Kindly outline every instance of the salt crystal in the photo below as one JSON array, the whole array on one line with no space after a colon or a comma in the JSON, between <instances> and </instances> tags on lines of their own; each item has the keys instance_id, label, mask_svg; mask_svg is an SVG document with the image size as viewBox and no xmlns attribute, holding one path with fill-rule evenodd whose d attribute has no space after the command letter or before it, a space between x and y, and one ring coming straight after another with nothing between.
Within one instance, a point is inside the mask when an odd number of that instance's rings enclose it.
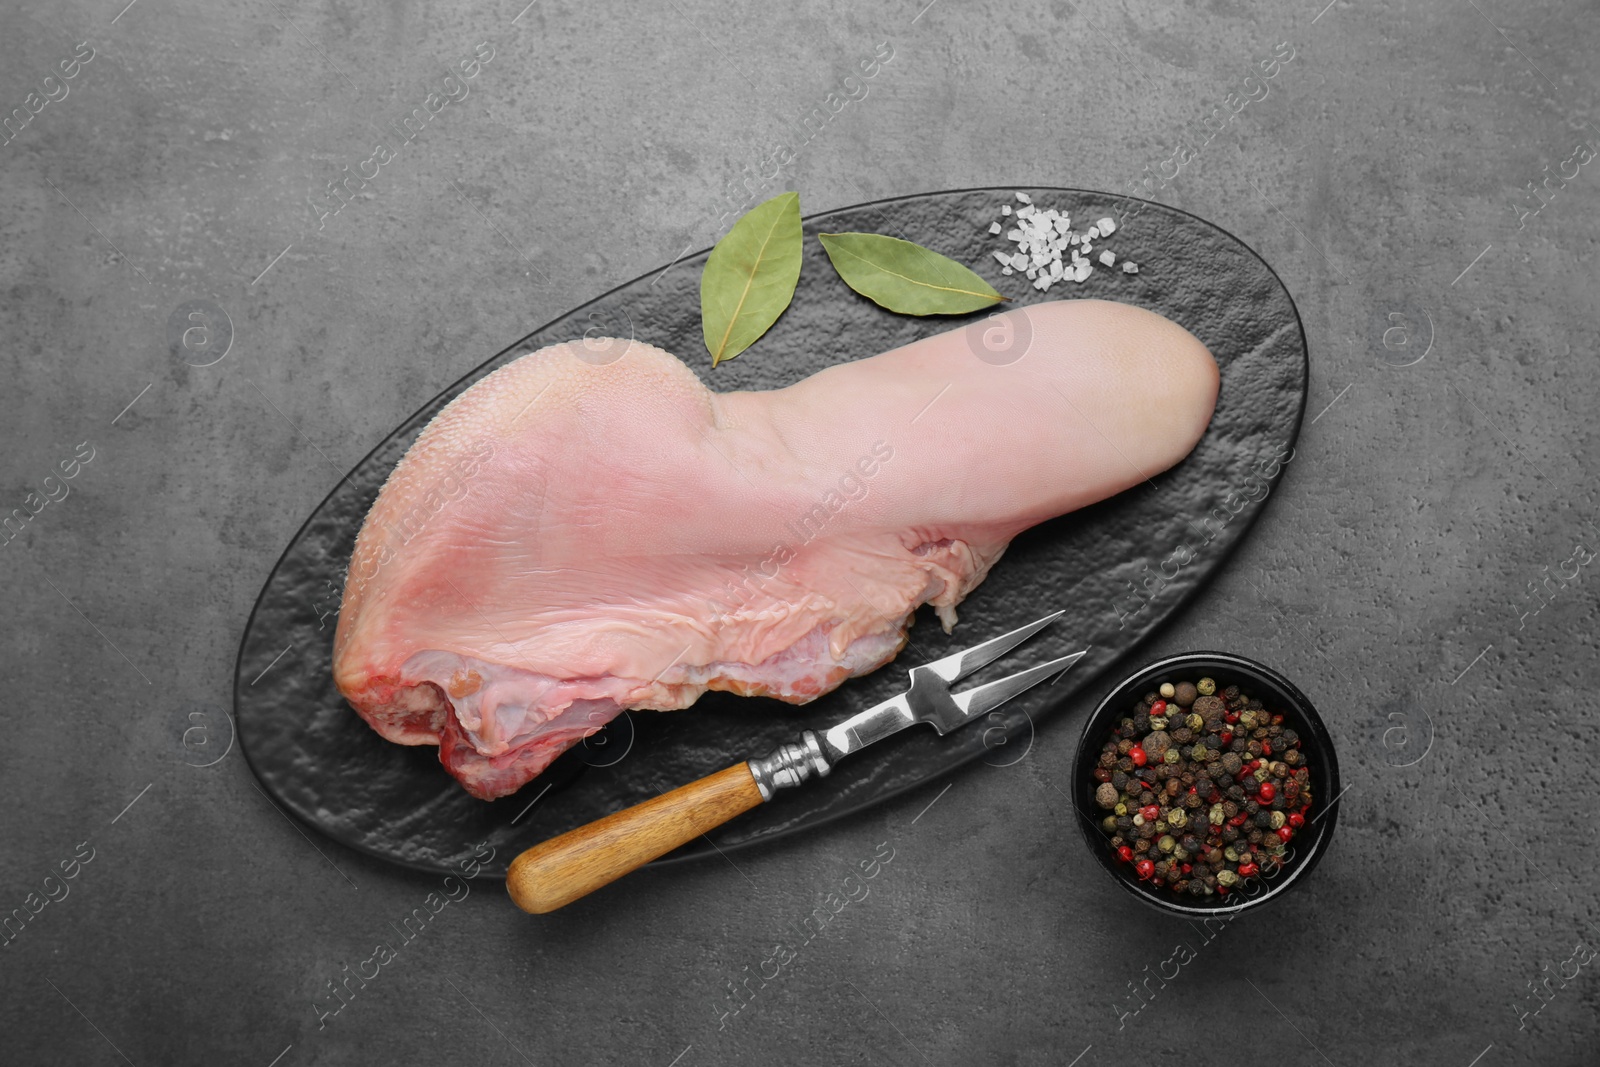
<instances>
[{"instance_id":1,"label":"salt crystal","mask_svg":"<svg viewBox=\"0 0 1600 1067\"><path fill-rule=\"evenodd\" d=\"M1108 235L1114 232L1117 228L1115 221L1110 217L1105 217L1098 220L1097 225L1102 235Z\"/></svg>"},{"instance_id":2,"label":"salt crystal","mask_svg":"<svg viewBox=\"0 0 1600 1067\"><path fill-rule=\"evenodd\" d=\"M1124 261L1121 268L1124 273L1131 274L1135 274L1139 272L1139 267L1134 263L1130 261Z\"/></svg>"},{"instance_id":3,"label":"salt crystal","mask_svg":"<svg viewBox=\"0 0 1600 1067\"><path fill-rule=\"evenodd\" d=\"M1018 190L1015 194L1016 199L1023 204L1031 204L1032 202L1030 196Z\"/></svg>"},{"instance_id":4,"label":"salt crystal","mask_svg":"<svg viewBox=\"0 0 1600 1067\"><path fill-rule=\"evenodd\" d=\"M998 222L993 222L989 229L989 234L999 234L1002 232L1002 228Z\"/></svg>"},{"instance_id":5,"label":"salt crystal","mask_svg":"<svg viewBox=\"0 0 1600 1067\"><path fill-rule=\"evenodd\" d=\"M1001 209L1002 216L1008 216L1012 214L1012 208L1008 205L1003 205Z\"/></svg>"},{"instance_id":6,"label":"salt crystal","mask_svg":"<svg viewBox=\"0 0 1600 1067\"><path fill-rule=\"evenodd\" d=\"M1101 232L1097 225L1091 225L1085 233L1085 237L1091 240L1096 239L1101 236Z\"/></svg>"},{"instance_id":7,"label":"salt crystal","mask_svg":"<svg viewBox=\"0 0 1600 1067\"><path fill-rule=\"evenodd\" d=\"M1114 262L1114 254L1108 250L1100 252L1099 260L1102 264L1108 267L1112 266Z\"/></svg>"},{"instance_id":8,"label":"salt crystal","mask_svg":"<svg viewBox=\"0 0 1600 1067\"><path fill-rule=\"evenodd\" d=\"M1014 274L1014 271L1009 266L1002 268L1001 274L1004 276L1010 276Z\"/></svg>"}]
</instances>

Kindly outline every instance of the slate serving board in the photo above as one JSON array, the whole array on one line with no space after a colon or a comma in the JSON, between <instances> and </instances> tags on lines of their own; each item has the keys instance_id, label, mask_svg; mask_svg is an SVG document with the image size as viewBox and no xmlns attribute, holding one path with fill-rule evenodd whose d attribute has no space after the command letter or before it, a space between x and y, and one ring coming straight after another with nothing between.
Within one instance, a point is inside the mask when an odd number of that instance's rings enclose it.
<instances>
[{"instance_id":1,"label":"slate serving board","mask_svg":"<svg viewBox=\"0 0 1600 1067\"><path fill-rule=\"evenodd\" d=\"M1135 276L1097 266L1090 280L1037 293L1021 274L1003 278L991 253L1016 247L986 231L1004 203L1018 206L1010 188L950 191L856 205L805 219L805 260L794 302L770 333L741 357L712 371L701 338L697 281L709 249L625 284L522 338L432 399L362 460L306 521L269 576L242 637L234 687L238 740L252 769L277 803L322 833L354 849L421 871L449 873L484 840L496 850L482 876L502 876L510 860L525 847L832 723L904 687L905 669L1063 607L1067 616L1006 662L1019 668L1089 644L1089 655L1053 685L1035 690L988 719L942 739L928 729L907 730L712 834L724 853L845 816L980 759L1003 765L1023 756L1035 729L1067 707L1090 707L1098 700L1097 678L1181 607L1214 573L1255 522L1291 459L1308 385L1308 350L1296 308L1278 276L1246 245L1214 225L1170 207L1081 189L1026 189L1037 204L1070 213L1076 230L1108 214L1124 222L1101 246L1141 265ZM636 337L678 354L716 390L779 388L842 360L865 357L984 317L918 319L891 314L849 290L830 267L815 233L857 230L903 236L970 265L1018 305L1064 298L1103 298L1148 307L1183 325L1211 349L1222 368L1216 415L1195 451L1180 465L1114 498L1025 531L960 610L961 622L949 637L923 608L899 660L804 707L713 692L686 711L627 713L563 757L517 794L488 804L469 797L437 762L437 749L385 743L350 709L331 683L331 647L338 593L361 521L390 471L433 416L451 399L495 368L543 346L587 335ZM657 863L715 854L703 838Z\"/></svg>"}]
</instances>

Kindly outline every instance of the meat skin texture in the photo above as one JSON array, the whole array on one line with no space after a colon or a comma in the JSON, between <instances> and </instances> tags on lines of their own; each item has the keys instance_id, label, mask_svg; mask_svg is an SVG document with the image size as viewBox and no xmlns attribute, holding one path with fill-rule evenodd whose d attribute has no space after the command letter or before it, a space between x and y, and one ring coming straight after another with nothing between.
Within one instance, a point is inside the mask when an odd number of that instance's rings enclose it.
<instances>
[{"instance_id":1,"label":"meat skin texture","mask_svg":"<svg viewBox=\"0 0 1600 1067\"><path fill-rule=\"evenodd\" d=\"M1130 488L1181 460L1201 437L1215 405L1219 371L1208 351L1182 327L1139 307L1072 299L1023 307L865 359L839 363L780 391L713 393L673 355L639 342L555 344L489 374L438 413L390 476L362 527L349 569L334 647L336 685L379 734L401 744L439 744L441 762L474 795L488 800L516 791L562 751L625 709L682 709L710 688L804 703L894 658L917 605L931 603L948 631L961 600L980 583L1018 531ZM1001 366L978 358L973 329L1010 329L1032 338L1021 358Z\"/></svg>"}]
</instances>

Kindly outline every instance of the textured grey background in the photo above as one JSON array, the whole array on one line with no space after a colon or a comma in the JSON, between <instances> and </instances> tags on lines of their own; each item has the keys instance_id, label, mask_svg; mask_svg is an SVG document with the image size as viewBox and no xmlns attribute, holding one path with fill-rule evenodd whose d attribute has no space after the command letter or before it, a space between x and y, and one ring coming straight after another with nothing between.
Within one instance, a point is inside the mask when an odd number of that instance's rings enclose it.
<instances>
[{"instance_id":1,"label":"textured grey background","mask_svg":"<svg viewBox=\"0 0 1600 1067\"><path fill-rule=\"evenodd\" d=\"M0 14L0 114L15 108L84 39L96 55L0 154L4 509L16 507L85 440L95 457L1 554L8 698L0 911L18 907L84 841L95 858L0 951L0 1058L25 1063L811 1063L1588 1063L1597 1022L1594 834L1595 579L1577 560L1600 547L1593 520L1596 166L1586 166L1521 220L1516 206L1594 130L1596 5L1457 2L974 4L764 7L672 0L662 6L265 1L211 5L140 0L8 7ZM648 872L544 921L518 914L489 882L452 905L322 1029L312 1002L438 885L303 834L262 797L235 749L216 762L238 635L263 579L288 537L348 466L435 391L541 322L720 235L727 187L887 39L895 56L762 193L798 187L807 211L929 189L1012 183L1127 189L1285 40L1296 56L1157 196L1234 231L1273 262L1298 300L1312 344L1313 392L1299 451L1260 528L1206 598L1147 651L1221 645L1275 663L1320 701L1339 740L1347 792L1335 847L1304 889L1214 936L1139 909L1085 857L1062 792L1078 718L1057 718L1020 763L980 768L847 823L717 863ZM454 63L486 40L495 57L452 103L323 229L309 205ZM882 841L893 861L752 997L728 994L763 963ZM168 350L168 316L197 298L226 310L236 335L226 359L195 368ZM1137 1015L1129 983L1163 972L1180 940L1195 954Z\"/></svg>"}]
</instances>

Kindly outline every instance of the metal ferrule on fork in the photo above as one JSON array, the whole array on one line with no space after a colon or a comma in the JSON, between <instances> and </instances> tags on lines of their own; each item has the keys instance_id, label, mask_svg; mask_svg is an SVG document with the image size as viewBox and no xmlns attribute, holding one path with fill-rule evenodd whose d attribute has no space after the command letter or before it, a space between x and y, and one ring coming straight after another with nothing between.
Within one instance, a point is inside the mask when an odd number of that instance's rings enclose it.
<instances>
[{"instance_id":1,"label":"metal ferrule on fork","mask_svg":"<svg viewBox=\"0 0 1600 1067\"><path fill-rule=\"evenodd\" d=\"M748 766L760 792L763 802L770 801L778 789L797 786L815 775L819 777L826 776L832 768L814 731L807 730L803 733L799 744L790 743L781 745L766 756L748 761Z\"/></svg>"}]
</instances>

